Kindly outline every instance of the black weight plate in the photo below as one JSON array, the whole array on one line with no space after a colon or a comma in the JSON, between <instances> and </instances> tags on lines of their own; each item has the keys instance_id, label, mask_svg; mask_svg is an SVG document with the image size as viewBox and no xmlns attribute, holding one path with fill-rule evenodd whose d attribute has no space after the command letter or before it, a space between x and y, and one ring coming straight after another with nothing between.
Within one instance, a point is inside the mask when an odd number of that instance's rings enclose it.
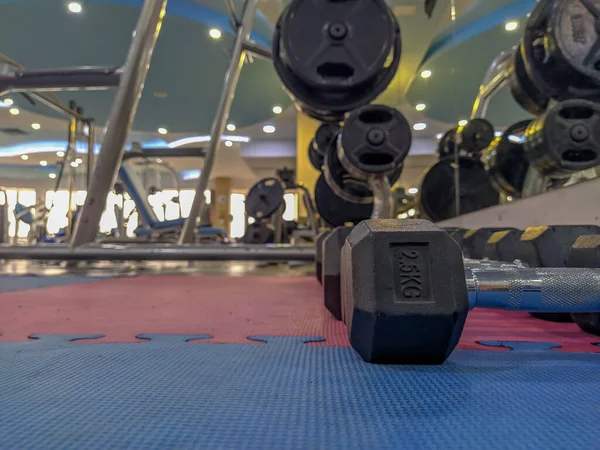
<instances>
[{"instance_id":1,"label":"black weight plate","mask_svg":"<svg viewBox=\"0 0 600 450\"><path fill-rule=\"evenodd\" d=\"M529 162L526 157L523 142L525 132L532 120L526 120L517 123L507 128L501 137L496 138L484 153L482 159L492 182L497 189L507 195L517 198L521 197L525 179L529 168Z\"/></svg>"},{"instance_id":2,"label":"black weight plate","mask_svg":"<svg viewBox=\"0 0 600 450\"><path fill-rule=\"evenodd\" d=\"M536 86L530 79L527 74L523 60L521 49L519 46L513 54L513 58L511 63L509 79L509 84L512 95L519 105L532 114L537 116L543 114L547 107L549 102L549 97L539 90Z\"/></svg>"},{"instance_id":3,"label":"black weight plate","mask_svg":"<svg viewBox=\"0 0 600 450\"><path fill-rule=\"evenodd\" d=\"M395 172L403 163L411 147L412 137L410 125L403 115L395 109L381 105L367 105L352 112L346 120L338 142L338 157L348 172L360 178L367 178L372 175L382 174Z\"/></svg>"},{"instance_id":4,"label":"black weight plate","mask_svg":"<svg viewBox=\"0 0 600 450\"><path fill-rule=\"evenodd\" d=\"M561 102L550 108L545 113L530 124L526 132L526 140L524 146L527 158L536 169L545 175L552 177L563 178L573 173L589 169L600 165L600 105L590 101L578 99Z\"/></svg>"},{"instance_id":5,"label":"black weight plate","mask_svg":"<svg viewBox=\"0 0 600 450\"><path fill-rule=\"evenodd\" d=\"M315 203L317 211L323 220L332 227L336 227L343 226L348 223L356 224L371 217L373 207L373 203L359 204L349 202L336 195L327 183L323 174L321 174L318 179L315 188Z\"/></svg>"},{"instance_id":6,"label":"black weight plate","mask_svg":"<svg viewBox=\"0 0 600 450\"><path fill-rule=\"evenodd\" d=\"M442 158L455 154L456 144L456 134L457 130L455 127L454 129L448 130L443 136L439 142L437 152L439 157Z\"/></svg>"},{"instance_id":7,"label":"black weight plate","mask_svg":"<svg viewBox=\"0 0 600 450\"><path fill-rule=\"evenodd\" d=\"M266 244L275 242L275 234L273 226L262 222L255 222L247 227L245 234L242 238L242 242L245 244Z\"/></svg>"},{"instance_id":8,"label":"black weight plate","mask_svg":"<svg viewBox=\"0 0 600 450\"><path fill-rule=\"evenodd\" d=\"M324 165L324 177L331 188L337 195L343 198L348 202L357 203L372 203L373 199L373 195L368 185L368 182L360 179L350 174L342 164L337 155L337 147L332 145L325 156Z\"/></svg>"},{"instance_id":9,"label":"black weight plate","mask_svg":"<svg viewBox=\"0 0 600 450\"><path fill-rule=\"evenodd\" d=\"M464 150L470 153L478 153L488 147L495 137L495 131L493 125L487 120L479 118L475 118L468 121L466 125L459 127L456 133L457 139L460 149Z\"/></svg>"},{"instance_id":10,"label":"black weight plate","mask_svg":"<svg viewBox=\"0 0 600 450\"><path fill-rule=\"evenodd\" d=\"M423 178L419 195L420 210L433 221L439 221L455 217L455 189L454 185L455 179L454 158L448 157L439 161L428 170ZM460 215L465 214L499 204L499 193L492 185L481 161L466 157L459 157L460 194Z\"/></svg>"},{"instance_id":11,"label":"black weight plate","mask_svg":"<svg viewBox=\"0 0 600 450\"><path fill-rule=\"evenodd\" d=\"M246 197L245 204L246 214L250 217L257 219L261 219L271 217L280 207L283 201L284 193L284 187L278 179L274 178L267 178L258 182L251 188Z\"/></svg>"},{"instance_id":12,"label":"black weight plate","mask_svg":"<svg viewBox=\"0 0 600 450\"><path fill-rule=\"evenodd\" d=\"M331 145L335 145L338 135L341 130L341 126L337 123L325 123L320 125L315 134L313 142L314 147L317 152L324 156L327 152Z\"/></svg>"},{"instance_id":13,"label":"black weight plate","mask_svg":"<svg viewBox=\"0 0 600 450\"><path fill-rule=\"evenodd\" d=\"M324 155L318 151L317 147L315 143L315 139L313 138L309 145L308 153L311 164L317 171L321 171L324 161Z\"/></svg>"},{"instance_id":14,"label":"black weight plate","mask_svg":"<svg viewBox=\"0 0 600 450\"><path fill-rule=\"evenodd\" d=\"M324 122L341 121L345 113L370 102L388 86L397 71L401 55L401 42L399 25L393 13L383 0L347 0L343 2L336 0L293 0L283 12L278 20L273 39L273 59L276 70L285 88L300 110ZM391 64L388 59L392 53Z\"/></svg>"}]
</instances>

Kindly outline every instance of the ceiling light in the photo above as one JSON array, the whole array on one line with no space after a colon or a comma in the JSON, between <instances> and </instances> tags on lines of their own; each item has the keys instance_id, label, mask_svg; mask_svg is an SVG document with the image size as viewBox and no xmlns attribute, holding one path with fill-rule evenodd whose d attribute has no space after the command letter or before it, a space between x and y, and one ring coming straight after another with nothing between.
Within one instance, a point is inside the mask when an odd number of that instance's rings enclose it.
<instances>
[{"instance_id":1,"label":"ceiling light","mask_svg":"<svg viewBox=\"0 0 600 450\"><path fill-rule=\"evenodd\" d=\"M54 173L51 173L48 175L50 179L54 179L58 176Z\"/></svg>"},{"instance_id":2,"label":"ceiling light","mask_svg":"<svg viewBox=\"0 0 600 450\"><path fill-rule=\"evenodd\" d=\"M161 127L157 129L158 133L162 135L166 135L168 132L167 128Z\"/></svg>"},{"instance_id":3,"label":"ceiling light","mask_svg":"<svg viewBox=\"0 0 600 450\"><path fill-rule=\"evenodd\" d=\"M281 106L274 106L272 110L274 114L281 114L283 110Z\"/></svg>"},{"instance_id":4,"label":"ceiling light","mask_svg":"<svg viewBox=\"0 0 600 450\"><path fill-rule=\"evenodd\" d=\"M227 127L226 127L228 131L232 132L236 130L236 126L232 123L227 124Z\"/></svg>"},{"instance_id":5,"label":"ceiling light","mask_svg":"<svg viewBox=\"0 0 600 450\"><path fill-rule=\"evenodd\" d=\"M40 165L44 167L46 167L48 165L47 161L43 160L41 162L40 160Z\"/></svg>"},{"instance_id":6,"label":"ceiling light","mask_svg":"<svg viewBox=\"0 0 600 450\"><path fill-rule=\"evenodd\" d=\"M79 165L76 161L72 161L70 164L71 167L75 168L79 166Z\"/></svg>"},{"instance_id":7,"label":"ceiling light","mask_svg":"<svg viewBox=\"0 0 600 450\"><path fill-rule=\"evenodd\" d=\"M432 72L429 70L423 70L421 73L421 77L424 79L430 78L432 76Z\"/></svg>"},{"instance_id":8,"label":"ceiling light","mask_svg":"<svg viewBox=\"0 0 600 450\"><path fill-rule=\"evenodd\" d=\"M78 164L82 164L83 162L84 161L80 158L76 158L75 162Z\"/></svg>"},{"instance_id":9,"label":"ceiling light","mask_svg":"<svg viewBox=\"0 0 600 450\"><path fill-rule=\"evenodd\" d=\"M421 131L426 129L427 128L427 124L425 123L417 123L413 125L413 129L416 131Z\"/></svg>"},{"instance_id":10,"label":"ceiling light","mask_svg":"<svg viewBox=\"0 0 600 450\"><path fill-rule=\"evenodd\" d=\"M417 104L415 108L418 111L424 111L426 109L426 105L421 103L422 104Z\"/></svg>"},{"instance_id":11,"label":"ceiling light","mask_svg":"<svg viewBox=\"0 0 600 450\"><path fill-rule=\"evenodd\" d=\"M220 30L215 28L211 28L213 29L210 29L209 34L211 38L216 40L221 38L222 34Z\"/></svg>"},{"instance_id":12,"label":"ceiling light","mask_svg":"<svg viewBox=\"0 0 600 450\"><path fill-rule=\"evenodd\" d=\"M231 147L233 146L233 142L231 141L225 141L225 146L227 147Z\"/></svg>"},{"instance_id":13,"label":"ceiling light","mask_svg":"<svg viewBox=\"0 0 600 450\"><path fill-rule=\"evenodd\" d=\"M518 28L519 22L515 21L510 21L505 24L505 30L508 31L514 31Z\"/></svg>"},{"instance_id":14,"label":"ceiling light","mask_svg":"<svg viewBox=\"0 0 600 450\"><path fill-rule=\"evenodd\" d=\"M82 12L82 4L78 2L73 1L68 3L68 10L73 13L77 13L77 14Z\"/></svg>"},{"instance_id":15,"label":"ceiling light","mask_svg":"<svg viewBox=\"0 0 600 450\"><path fill-rule=\"evenodd\" d=\"M42 126L38 123L32 123L31 126L31 128L35 130L39 130L41 127Z\"/></svg>"},{"instance_id":16,"label":"ceiling light","mask_svg":"<svg viewBox=\"0 0 600 450\"><path fill-rule=\"evenodd\" d=\"M66 154L62 151L59 151L55 154L59 157L64 157L65 155Z\"/></svg>"},{"instance_id":17,"label":"ceiling light","mask_svg":"<svg viewBox=\"0 0 600 450\"><path fill-rule=\"evenodd\" d=\"M9 111L9 112L11 115L15 115L15 116L20 114L20 110L17 108L11 108Z\"/></svg>"},{"instance_id":18,"label":"ceiling light","mask_svg":"<svg viewBox=\"0 0 600 450\"><path fill-rule=\"evenodd\" d=\"M411 194L416 194L420 191L419 190L418 188L410 188L409 190L408 188L408 193Z\"/></svg>"},{"instance_id":19,"label":"ceiling light","mask_svg":"<svg viewBox=\"0 0 600 450\"><path fill-rule=\"evenodd\" d=\"M466 126L468 124L468 120L462 119L464 120L460 120L458 123L459 126Z\"/></svg>"},{"instance_id":20,"label":"ceiling light","mask_svg":"<svg viewBox=\"0 0 600 450\"><path fill-rule=\"evenodd\" d=\"M29 159L29 156L25 154L23 155L21 155L21 159L25 161Z\"/></svg>"},{"instance_id":21,"label":"ceiling light","mask_svg":"<svg viewBox=\"0 0 600 450\"><path fill-rule=\"evenodd\" d=\"M438 133L436 136L437 139L439 140L443 138L443 133Z\"/></svg>"},{"instance_id":22,"label":"ceiling light","mask_svg":"<svg viewBox=\"0 0 600 450\"><path fill-rule=\"evenodd\" d=\"M4 105L8 106L12 106L14 103L13 99L7 98L3 101Z\"/></svg>"},{"instance_id":23,"label":"ceiling light","mask_svg":"<svg viewBox=\"0 0 600 450\"><path fill-rule=\"evenodd\" d=\"M271 125L264 125L263 128L263 132L269 134L271 134L275 132L276 130L275 126Z\"/></svg>"}]
</instances>

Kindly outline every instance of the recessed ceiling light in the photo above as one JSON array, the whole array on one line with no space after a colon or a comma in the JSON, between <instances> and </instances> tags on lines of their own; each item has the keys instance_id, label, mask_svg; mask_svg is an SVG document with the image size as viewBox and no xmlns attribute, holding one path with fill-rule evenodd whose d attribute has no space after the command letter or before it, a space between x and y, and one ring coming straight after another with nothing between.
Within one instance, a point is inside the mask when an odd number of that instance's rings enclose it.
<instances>
[{"instance_id":1,"label":"recessed ceiling light","mask_svg":"<svg viewBox=\"0 0 600 450\"><path fill-rule=\"evenodd\" d=\"M233 146L233 142L231 141L225 141L225 146L227 147L231 147Z\"/></svg>"},{"instance_id":2,"label":"recessed ceiling light","mask_svg":"<svg viewBox=\"0 0 600 450\"><path fill-rule=\"evenodd\" d=\"M54 173L51 173L48 175L50 179L54 179L58 176Z\"/></svg>"},{"instance_id":3,"label":"recessed ceiling light","mask_svg":"<svg viewBox=\"0 0 600 450\"><path fill-rule=\"evenodd\" d=\"M443 133L438 133L436 136L436 137L438 140L443 138Z\"/></svg>"},{"instance_id":4,"label":"recessed ceiling light","mask_svg":"<svg viewBox=\"0 0 600 450\"><path fill-rule=\"evenodd\" d=\"M432 76L432 72L429 70L423 70L421 73L421 77L424 79L430 78Z\"/></svg>"},{"instance_id":5,"label":"recessed ceiling light","mask_svg":"<svg viewBox=\"0 0 600 450\"><path fill-rule=\"evenodd\" d=\"M222 36L222 34L220 30L215 28L213 28L209 30L209 36L213 39L220 39Z\"/></svg>"},{"instance_id":6,"label":"recessed ceiling light","mask_svg":"<svg viewBox=\"0 0 600 450\"><path fill-rule=\"evenodd\" d=\"M82 164L83 162L84 161L80 158L76 158L75 162L78 164Z\"/></svg>"},{"instance_id":7,"label":"recessed ceiling light","mask_svg":"<svg viewBox=\"0 0 600 450\"><path fill-rule=\"evenodd\" d=\"M59 157L64 157L65 155L66 154L62 151L59 151L55 154Z\"/></svg>"},{"instance_id":8,"label":"recessed ceiling light","mask_svg":"<svg viewBox=\"0 0 600 450\"><path fill-rule=\"evenodd\" d=\"M274 106L272 110L274 114L281 114L283 110L281 106Z\"/></svg>"},{"instance_id":9,"label":"recessed ceiling light","mask_svg":"<svg viewBox=\"0 0 600 450\"><path fill-rule=\"evenodd\" d=\"M236 126L232 123L227 124L227 127L226 127L228 131L232 132L236 130Z\"/></svg>"},{"instance_id":10,"label":"recessed ceiling light","mask_svg":"<svg viewBox=\"0 0 600 450\"><path fill-rule=\"evenodd\" d=\"M508 31L514 31L518 28L519 24L519 22L517 21L510 21L505 24L505 30Z\"/></svg>"},{"instance_id":11,"label":"recessed ceiling light","mask_svg":"<svg viewBox=\"0 0 600 450\"><path fill-rule=\"evenodd\" d=\"M25 161L29 159L29 156L25 154L23 155L21 155L21 159Z\"/></svg>"},{"instance_id":12,"label":"recessed ceiling light","mask_svg":"<svg viewBox=\"0 0 600 450\"><path fill-rule=\"evenodd\" d=\"M41 162L40 160L40 165L44 167L48 165L47 161L43 160Z\"/></svg>"},{"instance_id":13,"label":"recessed ceiling light","mask_svg":"<svg viewBox=\"0 0 600 450\"><path fill-rule=\"evenodd\" d=\"M71 167L76 168L80 165L75 161L73 161L70 163Z\"/></svg>"},{"instance_id":14,"label":"recessed ceiling light","mask_svg":"<svg viewBox=\"0 0 600 450\"><path fill-rule=\"evenodd\" d=\"M42 126L38 123L32 123L31 126L31 128L35 130L39 130L41 127Z\"/></svg>"},{"instance_id":15,"label":"recessed ceiling light","mask_svg":"<svg viewBox=\"0 0 600 450\"><path fill-rule=\"evenodd\" d=\"M74 2L68 2L68 10L73 13L77 13L77 14L82 12L82 4L79 2L72 1Z\"/></svg>"},{"instance_id":16,"label":"recessed ceiling light","mask_svg":"<svg viewBox=\"0 0 600 450\"><path fill-rule=\"evenodd\" d=\"M426 109L426 105L421 103L422 104L417 104L415 107L416 110L419 111L424 111Z\"/></svg>"},{"instance_id":17,"label":"recessed ceiling light","mask_svg":"<svg viewBox=\"0 0 600 450\"><path fill-rule=\"evenodd\" d=\"M157 129L158 133L162 135L166 135L168 132L167 128L161 127Z\"/></svg>"},{"instance_id":18,"label":"recessed ceiling light","mask_svg":"<svg viewBox=\"0 0 600 450\"><path fill-rule=\"evenodd\" d=\"M275 126L271 125L264 125L263 128L263 132L269 134L271 134L275 132L276 130Z\"/></svg>"},{"instance_id":19,"label":"recessed ceiling light","mask_svg":"<svg viewBox=\"0 0 600 450\"><path fill-rule=\"evenodd\" d=\"M408 193L411 194L416 194L420 191L419 190L418 188L410 188L409 190L408 188Z\"/></svg>"},{"instance_id":20,"label":"recessed ceiling light","mask_svg":"<svg viewBox=\"0 0 600 450\"><path fill-rule=\"evenodd\" d=\"M458 123L459 126L466 126L468 124L468 120L464 119L462 121L461 119Z\"/></svg>"},{"instance_id":21,"label":"recessed ceiling light","mask_svg":"<svg viewBox=\"0 0 600 450\"><path fill-rule=\"evenodd\" d=\"M413 125L413 129L416 131L421 131L426 129L427 128L427 124L425 123L417 123Z\"/></svg>"},{"instance_id":22,"label":"recessed ceiling light","mask_svg":"<svg viewBox=\"0 0 600 450\"><path fill-rule=\"evenodd\" d=\"M7 98L3 101L4 105L8 106L12 106L14 103L13 99Z\"/></svg>"},{"instance_id":23,"label":"recessed ceiling light","mask_svg":"<svg viewBox=\"0 0 600 450\"><path fill-rule=\"evenodd\" d=\"M20 110L17 108L11 108L9 111L9 112L11 115L15 115L15 116L20 114Z\"/></svg>"}]
</instances>

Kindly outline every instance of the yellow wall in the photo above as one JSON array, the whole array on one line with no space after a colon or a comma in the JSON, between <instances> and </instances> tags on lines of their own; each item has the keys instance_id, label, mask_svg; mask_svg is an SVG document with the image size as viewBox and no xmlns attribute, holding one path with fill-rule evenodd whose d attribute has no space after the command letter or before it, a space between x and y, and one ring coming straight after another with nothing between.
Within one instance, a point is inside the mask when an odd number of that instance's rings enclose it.
<instances>
[{"instance_id":1,"label":"yellow wall","mask_svg":"<svg viewBox=\"0 0 600 450\"><path fill-rule=\"evenodd\" d=\"M314 188L320 173L311 166L308 154L308 147L310 142L313 138L320 124L319 122L299 112L297 115L297 157L296 165L297 181L303 183L314 195ZM307 213L302 202L299 202L299 217L306 217Z\"/></svg>"}]
</instances>

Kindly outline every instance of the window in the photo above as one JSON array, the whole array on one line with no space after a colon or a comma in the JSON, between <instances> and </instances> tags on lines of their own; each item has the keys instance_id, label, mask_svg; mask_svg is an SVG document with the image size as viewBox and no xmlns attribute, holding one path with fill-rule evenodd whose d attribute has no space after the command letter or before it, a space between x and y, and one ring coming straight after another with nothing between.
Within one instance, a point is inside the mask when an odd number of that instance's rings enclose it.
<instances>
[{"instance_id":1,"label":"window","mask_svg":"<svg viewBox=\"0 0 600 450\"><path fill-rule=\"evenodd\" d=\"M283 214L283 219L287 221L293 221L297 219L298 213L298 196L294 193L286 193L284 196L285 210Z\"/></svg>"},{"instance_id":2,"label":"window","mask_svg":"<svg viewBox=\"0 0 600 450\"><path fill-rule=\"evenodd\" d=\"M245 232L245 195L238 193L232 193L230 199L230 213L232 217L229 234L233 238L239 238L243 236Z\"/></svg>"}]
</instances>

